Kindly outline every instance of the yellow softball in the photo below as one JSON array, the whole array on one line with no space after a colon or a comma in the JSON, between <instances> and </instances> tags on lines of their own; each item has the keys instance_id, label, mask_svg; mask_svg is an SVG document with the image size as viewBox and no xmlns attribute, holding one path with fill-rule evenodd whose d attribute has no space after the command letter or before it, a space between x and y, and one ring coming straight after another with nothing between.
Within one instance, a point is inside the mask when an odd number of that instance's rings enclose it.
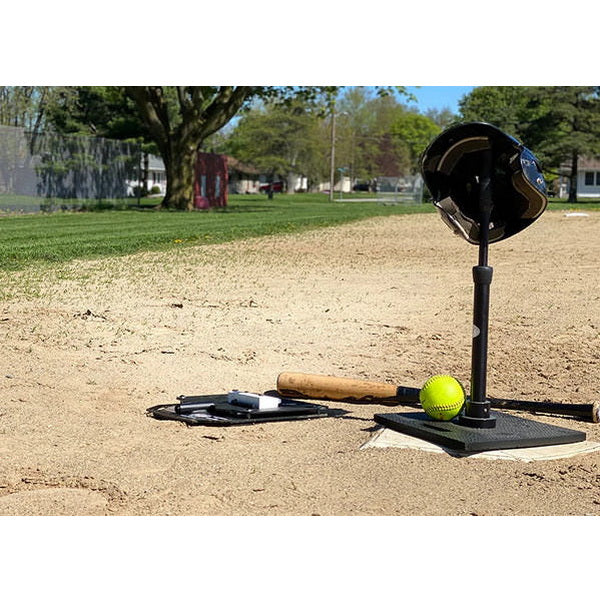
<instances>
[{"instance_id":1,"label":"yellow softball","mask_svg":"<svg viewBox=\"0 0 600 600\"><path fill-rule=\"evenodd\" d=\"M450 420L459 414L465 402L465 392L463 386L454 377L447 375L436 375L427 380L420 391L419 398L422 407L428 416L436 420L446 421Z\"/></svg>"}]
</instances>

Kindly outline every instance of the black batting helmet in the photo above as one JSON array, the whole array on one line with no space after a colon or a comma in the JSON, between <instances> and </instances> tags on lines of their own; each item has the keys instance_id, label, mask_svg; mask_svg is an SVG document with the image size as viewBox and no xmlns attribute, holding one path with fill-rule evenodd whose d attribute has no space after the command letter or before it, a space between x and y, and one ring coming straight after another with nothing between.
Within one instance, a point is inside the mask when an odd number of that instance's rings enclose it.
<instances>
[{"instance_id":1,"label":"black batting helmet","mask_svg":"<svg viewBox=\"0 0 600 600\"><path fill-rule=\"evenodd\" d=\"M434 204L445 222L457 233L473 244L478 244L480 239L479 179L481 174L483 153L492 150L492 206L489 229L489 242L496 242L514 235L535 221L543 212L547 205L546 185L538 162L534 155L516 139L490 124L482 122L471 122L455 125L445 130L426 149L421 160L421 171L425 182L432 195Z\"/></svg>"}]
</instances>

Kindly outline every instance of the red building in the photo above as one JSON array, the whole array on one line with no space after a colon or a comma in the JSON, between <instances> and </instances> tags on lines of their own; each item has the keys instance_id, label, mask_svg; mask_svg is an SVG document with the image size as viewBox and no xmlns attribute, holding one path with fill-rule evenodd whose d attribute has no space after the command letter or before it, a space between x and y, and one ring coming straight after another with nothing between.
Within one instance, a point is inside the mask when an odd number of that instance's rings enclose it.
<instances>
[{"instance_id":1,"label":"red building","mask_svg":"<svg viewBox=\"0 0 600 600\"><path fill-rule=\"evenodd\" d=\"M194 207L197 209L207 209L217 207L223 207L227 205L228 195L228 168L226 156L212 153L206 153L198 152L195 167L194 198Z\"/></svg>"}]
</instances>

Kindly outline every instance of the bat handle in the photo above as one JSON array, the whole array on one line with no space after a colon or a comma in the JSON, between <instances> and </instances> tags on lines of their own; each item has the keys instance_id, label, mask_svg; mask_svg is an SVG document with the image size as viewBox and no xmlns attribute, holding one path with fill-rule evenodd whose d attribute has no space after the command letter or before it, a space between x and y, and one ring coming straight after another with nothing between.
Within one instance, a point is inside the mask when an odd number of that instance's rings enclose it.
<instances>
[{"instance_id":1,"label":"bat handle","mask_svg":"<svg viewBox=\"0 0 600 600\"><path fill-rule=\"evenodd\" d=\"M596 423L600 422L600 402L597 401L591 404L573 404L553 402L498 399L492 397L490 401L493 408L513 410L527 411L535 413L570 416Z\"/></svg>"}]
</instances>

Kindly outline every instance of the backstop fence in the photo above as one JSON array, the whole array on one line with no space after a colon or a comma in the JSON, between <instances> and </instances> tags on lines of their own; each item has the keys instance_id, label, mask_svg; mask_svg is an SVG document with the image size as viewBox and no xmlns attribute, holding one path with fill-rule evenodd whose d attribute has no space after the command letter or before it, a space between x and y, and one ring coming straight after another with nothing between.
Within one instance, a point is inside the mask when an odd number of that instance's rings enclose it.
<instances>
[{"instance_id":1,"label":"backstop fence","mask_svg":"<svg viewBox=\"0 0 600 600\"><path fill-rule=\"evenodd\" d=\"M408 175L396 177L376 177L376 196L379 201L385 203L396 203L419 204L423 202L423 180L420 175Z\"/></svg>"},{"instance_id":2,"label":"backstop fence","mask_svg":"<svg viewBox=\"0 0 600 600\"><path fill-rule=\"evenodd\" d=\"M61 135L50 133L33 133L17 127L0 126L0 212L32 212L91 207L99 203L118 203L135 196L139 188L141 161L141 150L139 145L122 141L76 135Z\"/></svg>"}]
</instances>

